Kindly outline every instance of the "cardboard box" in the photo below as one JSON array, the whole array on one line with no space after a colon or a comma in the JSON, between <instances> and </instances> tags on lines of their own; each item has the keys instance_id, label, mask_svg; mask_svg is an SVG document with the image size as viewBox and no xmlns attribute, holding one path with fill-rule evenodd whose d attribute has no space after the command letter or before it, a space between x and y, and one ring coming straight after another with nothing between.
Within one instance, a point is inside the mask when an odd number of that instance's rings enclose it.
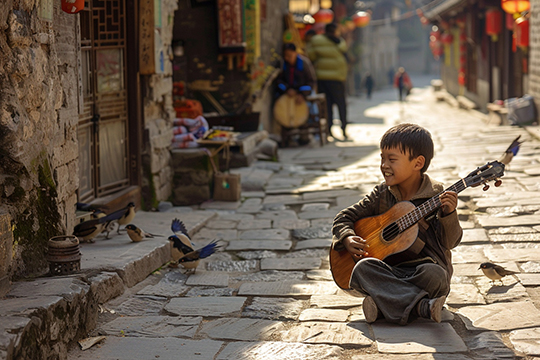
<instances>
[{"instance_id":1,"label":"cardboard box","mask_svg":"<svg viewBox=\"0 0 540 360\"><path fill-rule=\"evenodd\" d=\"M214 200L225 201L237 201L240 199L241 189L241 179L240 174L227 174L218 172L214 174Z\"/></svg>"}]
</instances>

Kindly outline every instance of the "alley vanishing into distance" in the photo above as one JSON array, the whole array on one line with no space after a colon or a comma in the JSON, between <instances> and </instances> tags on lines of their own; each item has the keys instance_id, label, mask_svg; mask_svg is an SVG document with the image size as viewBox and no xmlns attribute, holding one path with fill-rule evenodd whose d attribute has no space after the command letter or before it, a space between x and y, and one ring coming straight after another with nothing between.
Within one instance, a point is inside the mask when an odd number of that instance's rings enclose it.
<instances>
[{"instance_id":1,"label":"alley vanishing into distance","mask_svg":"<svg viewBox=\"0 0 540 360\"><path fill-rule=\"evenodd\" d=\"M243 189L241 202L209 202L193 207L176 207L164 213L138 213L134 222L148 231L169 236L171 219L177 217L188 224L197 248L216 238L222 238L226 244L224 250L203 261L194 275L185 275L182 268L163 267L101 307L97 327L90 335L107 337L85 352L74 346L67 358L85 360L108 359L209 359L222 360L303 359L383 359L387 360L418 359L516 359L540 355L540 165L540 141L521 128L488 124L479 113L458 109L436 100L427 77L412 78L415 87L407 102L399 103L394 88L375 92L373 99L349 97L349 142L332 142L321 149L318 145L280 149L278 162L257 162L250 167L232 170L242 176ZM526 141L506 171L502 186L483 191L481 186L460 192L458 210L464 233L462 243L453 251L454 277L442 323L418 320L404 327L379 321L367 325L362 312L362 299L344 294L332 281L328 259L332 219L341 209L356 202L382 180L379 168L379 138L389 127L400 122L414 122L426 127L433 136L436 153L427 174L448 186L488 161L498 159L511 141L519 134ZM135 253L144 254L150 242L167 243L166 237L133 244L124 234L110 240L96 239L96 244L83 244L83 261L104 269L111 267L106 250L122 254L119 261ZM518 273L506 278L502 286L492 286L478 267L485 261L492 261ZM335 136L340 138L339 126L334 126Z\"/></svg>"}]
</instances>

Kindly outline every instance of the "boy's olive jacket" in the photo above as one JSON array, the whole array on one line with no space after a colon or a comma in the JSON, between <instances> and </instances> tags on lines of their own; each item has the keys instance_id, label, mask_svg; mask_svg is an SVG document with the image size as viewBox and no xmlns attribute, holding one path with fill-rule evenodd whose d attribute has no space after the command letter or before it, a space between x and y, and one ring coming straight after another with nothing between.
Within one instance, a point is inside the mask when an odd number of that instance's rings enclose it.
<instances>
[{"instance_id":1,"label":"boy's olive jacket","mask_svg":"<svg viewBox=\"0 0 540 360\"><path fill-rule=\"evenodd\" d=\"M384 182L374 188L372 192L357 203L344 209L335 216L332 229L334 249L339 251L345 248L342 242L348 236L355 235L354 228L354 223L362 218L379 215L385 212L398 202L402 200L398 188L387 186ZM419 254L417 263L430 261L438 264L447 270L449 281L453 271L451 257L451 249L455 247L460 243L463 232L458 219L456 210L443 218L441 209L438 210L436 218L428 222L430 225L426 232L425 246ZM410 201L414 202L417 206L424 201L438 194L444 190L443 185L437 181L431 180L428 175L424 174L420 188Z\"/></svg>"}]
</instances>

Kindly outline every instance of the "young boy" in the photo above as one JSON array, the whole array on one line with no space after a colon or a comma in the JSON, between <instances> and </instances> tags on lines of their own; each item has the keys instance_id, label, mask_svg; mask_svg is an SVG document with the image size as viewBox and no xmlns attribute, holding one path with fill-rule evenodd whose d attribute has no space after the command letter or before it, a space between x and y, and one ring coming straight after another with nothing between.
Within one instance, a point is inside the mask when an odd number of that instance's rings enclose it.
<instances>
[{"instance_id":1,"label":"young boy","mask_svg":"<svg viewBox=\"0 0 540 360\"><path fill-rule=\"evenodd\" d=\"M410 201L416 206L443 191L443 185L431 179L425 173L433 156L434 148L430 133L426 129L414 124L400 124L389 129L383 136L380 143L381 153L381 164L380 168L385 180L360 202L341 211L334 219L333 230L334 249L338 250L347 249L357 261L350 280L350 287L367 296L363 302L363 310L367 323L373 322L378 318L384 317L387 321L404 325L417 317L428 318L437 322L441 322L441 311L450 289L450 281L452 273L451 250L459 244L462 234L456 211L457 203L457 192L445 192L440 195L441 206L434 216L429 216L419 222L419 237L425 244L416 257L410 260L391 266L384 261L369 256L369 248L365 246L365 240L355 234L354 223L363 218L384 213L399 201Z\"/></svg>"}]
</instances>

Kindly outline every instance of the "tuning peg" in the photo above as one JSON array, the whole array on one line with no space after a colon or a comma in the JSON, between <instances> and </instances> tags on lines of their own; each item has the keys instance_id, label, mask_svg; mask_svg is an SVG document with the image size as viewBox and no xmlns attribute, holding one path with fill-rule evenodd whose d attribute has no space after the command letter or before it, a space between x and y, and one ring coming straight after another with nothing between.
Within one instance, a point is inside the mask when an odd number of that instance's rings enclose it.
<instances>
[{"instance_id":1,"label":"tuning peg","mask_svg":"<svg viewBox=\"0 0 540 360\"><path fill-rule=\"evenodd\" d=\"M499 179L495 181L494 184L495 187L498 187L502 185L502 180Z\"/></svg>"},{"instance_id":2,"label":"tuning peg","mask_svg":"<svg viewBox=\"0 0 540 360\"><path fill-rule=\"evenodd\" d=\"M483 191L487 191L488 190L490 186L487 184L485 184L483 188Z\"/></svg>"}]
</instances>

